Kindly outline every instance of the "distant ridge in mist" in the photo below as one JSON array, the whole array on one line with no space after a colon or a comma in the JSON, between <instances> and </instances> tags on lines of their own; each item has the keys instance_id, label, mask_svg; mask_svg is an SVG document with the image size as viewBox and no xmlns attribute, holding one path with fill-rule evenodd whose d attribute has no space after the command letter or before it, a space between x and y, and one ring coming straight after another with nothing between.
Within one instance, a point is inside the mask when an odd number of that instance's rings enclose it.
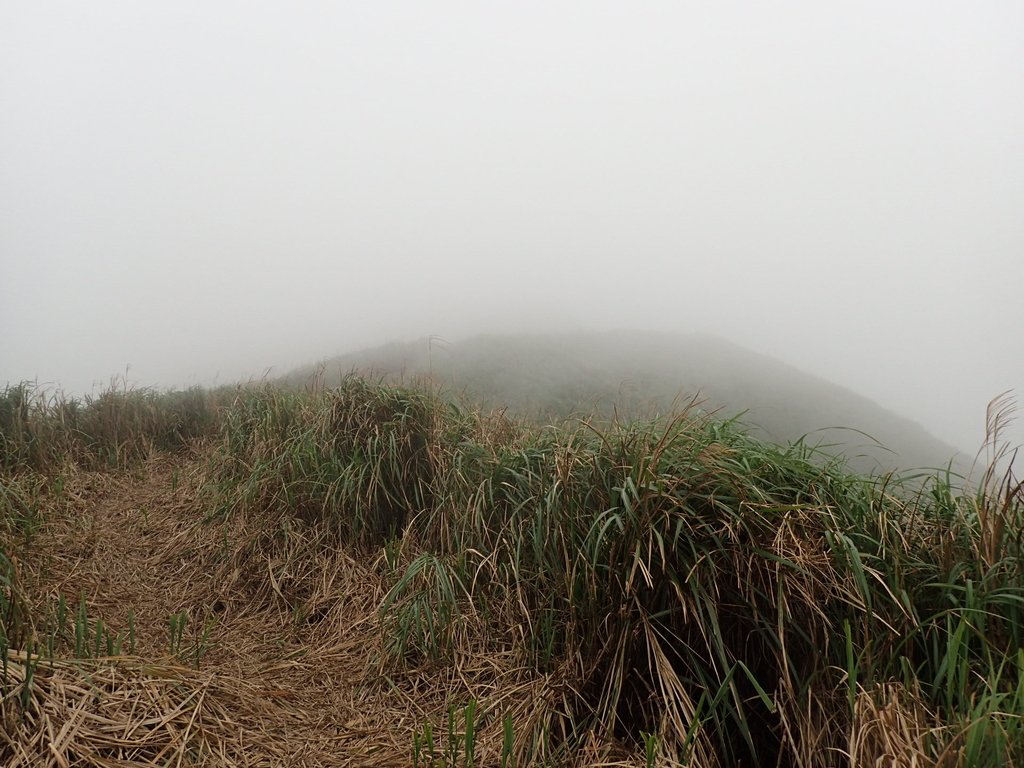
<instances>
[{"instance_id":1,"label":"distant ridge in mist","mask_svg":"<svg viewBox=\"0 0 1024 768\"><path fill-rule=\"evenodd\" d=\"M484 335L451 344L434 336L407 343L393 343L336 357L294 371L283 377L289 384L302 385L320 368L328 386L349 372L358 372L391 381L430 377L445 388L489 408L506 408L519 417L546 421L594 413L631 418L665 414L677 404L699 395L701 408L728 418L742 413L741 421L750 426L753 434L784 444L805 436L810 445L835 446L828 451L845 454L853 467L865 470L946 466L956 456L954 468L964 469L966 458L913 421L887 410L866 397L777 360L712 336L630 331L532 335Z\"/></svg>"}]
</instances>

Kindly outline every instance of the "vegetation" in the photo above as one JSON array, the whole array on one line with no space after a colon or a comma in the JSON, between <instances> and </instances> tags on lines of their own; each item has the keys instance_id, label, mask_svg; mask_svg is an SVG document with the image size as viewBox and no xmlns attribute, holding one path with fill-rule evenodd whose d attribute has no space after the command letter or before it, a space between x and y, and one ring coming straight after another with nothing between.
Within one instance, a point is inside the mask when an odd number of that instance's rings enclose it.
<instances>
[{"instance_id":1,"label":"vegetation","mask_svg":"<svg viewBox=\"0 0 1024 768\"><path fill-rule=\"evenodd\" d=\"M59 478L78 467L118 472L156 452L197 455L205 467L189 511L207 541L216 578L244 587L249 602L284 605L307 633L353 602L325 574L365 568L381 585L370 597L377 619L364 627L369 658L365 684L404 689L423 714L406 726L405 764L428 765L794 765L877 764L957 766L1024 764L1024 492L1004 460L968 489L949 472L922 479L859 475L801 442L782 447L757 441L736 424L686 410L655 421L539 427L453 405L426 389L386 385L349 377L338 388L300 392L264 387L214 393L114 392L84 403L34 399L28 387L10 387L1 401L0 638L5 659L0 718L27 743L13 724L40 709L56 678L37 661L118 656L135 648L135 627L111 630L81 600L33 595L19 580L17 563L31 553L32 532L54 514ZM183 642L185 614L170 618L171 651L198 672L214 640L211 621L194 620L196 640ZM448 685L443 705L430 706L421 681L429 677ZM993 446L1008 410L997 402L990 417Z\"/></svg>"},{"instance_id":2,"label":"vegetation","mask_svg":"<svg viewBox=\"0 0 1024 768\"><path fill-rule=\"evenodd\" d=\"M216 430L215 415L218 397L226 397L225 392L208 392L200 388L164 393L143 389L111 388L96 397L68 398L58 394L48 394L27 383L7 386L0 394L0 469L6 473L33 471L51 474L66 462L89 469L122 468L137 462L155 450L172 451L187 447L195 440Z\"/></svg>"}]
</instances>

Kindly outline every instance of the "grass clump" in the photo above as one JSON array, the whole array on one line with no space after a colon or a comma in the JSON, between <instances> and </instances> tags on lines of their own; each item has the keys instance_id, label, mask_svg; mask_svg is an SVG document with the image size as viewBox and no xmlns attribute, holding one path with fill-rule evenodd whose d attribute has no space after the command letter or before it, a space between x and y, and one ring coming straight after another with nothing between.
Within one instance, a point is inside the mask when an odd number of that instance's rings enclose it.
<instances>
[{"instance_id":1,"label":"grass clump","mask_svg":"<svg viewBox=\"0 0 1024 768\"><path fill-rule=\"evenodd\" d=\"M271 388L240 391L225 417L215 472L222 492L217 507L221 516L248 511L277 511L309 522L326 523L341 540L379 543L401 530L408 516L433 505L434 431L446 406L425 392L377 385L352 377L337 389L312 393L291 393Z\"/></svg>"},{"instance_id":2,"label":"grass clump","mask_svg":"<svg viewBox=\"0 0 1024 768\"><path fill-rule=\"evenodd\" d=\"M150 390L111 387L97 396L80 399L47 392L27 383L6 386L0 394L0 472L33 471L51 474L68 461L84 469L113 469L125 467L144 458L154 451L175 451L186 447L196 440L215 433L218 427L219 405L225 394L196 387L188 390L160 393Z\"/></svg>"},{"instance_id":3,"label":"grass clump","mask_svg":"<svg viewBox=\"0 0 1024 768\"><path fill-rule=\"evenodd\" d=\"M547 739L571 745L596 726L617 739L655 733L661 752L684 764L727 765L750 761L825 766L849 751L864 713L898 684L911 712L924 713L921 759L958 764L1008 764L1023 758L1020 647L1023 578L1019 540L1003 535L997 555L990 544L992 524L1007 532L1023 530L1021 488L1006 476L997 495L957 493L941 475L922 492L917 484L851 475L836 461L823 467L802 447L778 448L747 438L732 425L689 419L685 415L667 424L539 431L495 449L452 445L436 481L435 505L415 518L409 531L411 547L431 553L417 555L385 603L394 650L407 662L424 644L423 626L446 625L453 600L489 622L480 643L511 646L539 670L558 670L570 692L559 703L561 732L548 732ZM425 582L420 575L426 562L449 573ZM438 593L440 584L465 585L465 597L456 589ZM421 600L409 593L409 584L422 584ZM431 621L417 620L430 606L436 606Z\"/></svg>"},{"instance_id":4,"label":"grass clump","mask_svg":"<svg viewBox=\"0 0 1024 768\"><path fill-rule=\"evenodd\" d=\"M539 428L474 417L422 390L385 386L350 377L338 390L300 393L266 390L241 392L226 415L217 469L219 513L260 512L329 528L332 540L380 548L393 586L382 602L385 663L401 667L455 665L475 652L508 658L553 682L558 691L531 725L518 723L518 762L565 759L596 733L671 762L704 766L761 763L824 767L849 754L869 763L911 748L921 764L1005 764L1024 759L1022 641L1024 500L1010 472L976 492L959 491L948 473L930 479L862 476L800 444L782 448L751 439L734 424L683 413L666 422Z\"/></svg>"}]
</instances>

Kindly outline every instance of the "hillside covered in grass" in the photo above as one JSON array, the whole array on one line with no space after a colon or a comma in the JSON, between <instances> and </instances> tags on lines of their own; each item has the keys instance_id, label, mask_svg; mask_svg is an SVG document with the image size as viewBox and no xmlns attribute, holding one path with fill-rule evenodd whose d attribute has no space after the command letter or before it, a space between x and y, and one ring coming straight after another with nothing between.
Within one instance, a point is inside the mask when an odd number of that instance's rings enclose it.
<instances>
[{"instance_id":1,"label":"hillside covered in grass","mask_svg":"<svg viewBox=\"0 0 1024 768\"><path fill-rule=\"evenodd\" d=\"M772 442L786 443L805 438L808 443L844 455L861 470L947 466L953 458L955 468L965 472L970 462L954 448L933 437L920 425L842 387L714 336L632 331L541 335L479 336L451 344L434 338L391 344L336 357L289 373L283 381L299 387L318 374L330 385L352 371L394 383L430 379L455 396L470 399L492 409L508 408L511 415L543 423L580 415L636 419L666 414L695 397L701 408L726 419L738 415L753 433Z\"/></svg>"},{"instance_id":2,"label":"hillside covered in grass","mask_svg":"<svg viewBox=\"0 0 1024 768\"><path fill-rule=\"evenodd\" d=\"M542 426L460 406L426 390L346 378L338 387L303 391L264 387L162 394L122 390L85 402L39 399L26 387L10 387L0 401L0 648L3 654L0 757L7 765L175 765L662 766L1000 766L1024 763L1024 493L1012 474L990 474L964 489L943 473L905 487L898 476L865 476L796 446L765 443L729 423L686 409L648 421Z\"/></svg>"}]
</instances>

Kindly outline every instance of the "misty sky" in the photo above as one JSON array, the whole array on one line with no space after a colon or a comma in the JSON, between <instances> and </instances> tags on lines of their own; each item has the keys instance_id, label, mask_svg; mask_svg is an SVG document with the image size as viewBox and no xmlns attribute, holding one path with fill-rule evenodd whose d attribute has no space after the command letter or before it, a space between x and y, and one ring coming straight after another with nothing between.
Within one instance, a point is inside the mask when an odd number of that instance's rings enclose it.
<instances>
[{"instance_id":1,"label":"misty sky","mask_svg":"<svg viewBox=\"0 0 1024 768\"><path fill-rule=\"evenodd\" d=\"M920 421L938 436L969 450L980 441L986 401L1011 386L1024 395L1024 4L1018 2L424 2L96 2L0 3L0 382L31 378L83 392L119 373L145 386L223 382L390 340L436 334L454 339L482 331L639 328L713 332L847 386Z\"/></svg>"}]
</instances>

